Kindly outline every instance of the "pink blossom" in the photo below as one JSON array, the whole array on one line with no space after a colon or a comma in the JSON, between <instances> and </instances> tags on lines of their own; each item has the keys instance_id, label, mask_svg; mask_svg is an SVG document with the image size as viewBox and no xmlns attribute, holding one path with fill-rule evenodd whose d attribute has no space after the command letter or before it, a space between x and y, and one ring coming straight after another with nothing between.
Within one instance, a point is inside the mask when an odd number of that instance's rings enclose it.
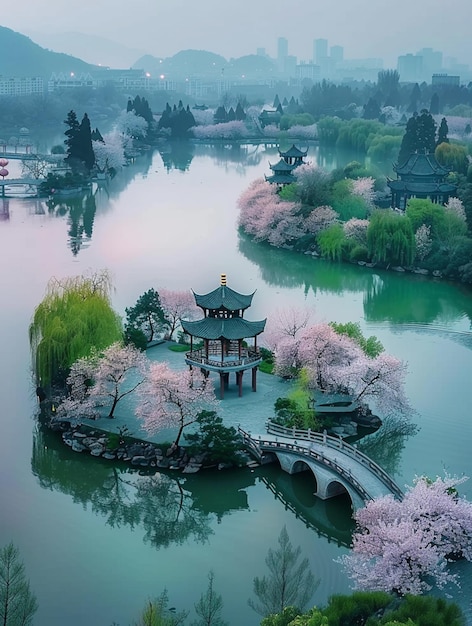
<instances>
[{"instance_id":1,"label":"pink blossom","mask_svg":"<svg viewBox=\"0 0 472 626\"><path fill-rule=\"evenodd\" d=\"M174 291L166 289L158 289L161 306L169 328L169 340L172 340L174 332L179 325L182 319L191 320L198 317L200 310L196 305L194 295L189 291Z\"/></svg>"},{"instance_id":2,"label":"pink blossom","mask_svg":"<svg viewBox=\"0 0 472 626\"><path fill-rule=\"evenodd\" d=\"M312 211L305 220L304 227L307 232L315 235L324 230L337 221L339 217L338 213L329 206L319 206Z\"/></svg>"},{"instance_id":3,"label":"pink blossom","mask_svg":"<svg viewBox=\"0 0 472 626\"><path fill-rule=\"evenodd\" d=\"M352 218L343 224L343 229L345 234L347 238L352 239L357 243L361 245L366 245L367 241L367 231L369 224L369 220L356 218Z\"/></svg>"},{"instance_id":4,"label":"pink blossom","mask_svg":"<svg viewBox=\"0 0 472 626\"><path fill-rule=\"evenodd\" d=\"M359 589L394 591L400 594L420 594L432 588L428 580L434 581L441 588L448 582L457 582L457 576L446 569L449 559L458 555L472 561L472 504L457 494L456 487L467 478L437 478L434 482L421 476L408 491L401 502L388 496L371 501L354 515L358 526L353 538L353 552L340 559Z\"/></svg>"},{"instance_id":5,"label":"pink blossom","mask_svg":"<svg viewBox=\"0 0 472 626\"><path fill-rule=\"evenodd\" d=\"M371 207L373 203L375 178L371 177L363 177L353 180L352 181L352 193L363 198L366 203Z\"/></svg>"},{"instance_id":6,"label":"pink blossom","mask_svg":"<svg viewBox=\"0 0 472 626\"><path fill-rule=\"evenodd\" d=\"M139 402L136 412L137 416L143 420L145 430L152 434L164 428L170 427L179 429L174 444L178 445L184 428L196 421L201 411L217 406L218 402L216 399L211 381L198 370L190 370L178 371L171 369L166 362L154 362L150 365L148 378L139 389Z\"/></svg>"}]
</instances>

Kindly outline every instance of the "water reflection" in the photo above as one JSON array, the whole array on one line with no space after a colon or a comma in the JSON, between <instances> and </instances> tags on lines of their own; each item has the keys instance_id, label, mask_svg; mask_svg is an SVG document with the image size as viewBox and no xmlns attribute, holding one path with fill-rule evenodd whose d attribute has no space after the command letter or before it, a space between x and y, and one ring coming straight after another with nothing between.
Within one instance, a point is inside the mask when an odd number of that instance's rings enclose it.
<instances>
[{"instance_id":1,"label":"water reflection","mask_svg":"<svg viewBox=\"0 0 472 626\"><path fill-rule=\"evenodd\" d=\"M159 153L162 159L164 167L168 172L173 169L183 171L187 171L189 168L194 156L195 150L194 144L187 141L174 141L172 142L167 142L159 148Z\"/></svg>"},{"instance_id":2,"label":"water reflection","mask_svg":"<svg viewBox=\"0 0 472 626\"><path fill-rule=\"evenodd\" d=\"M96 202L95 197L89 190L85 193L78 194L71 197L63 198L55 196L50 197L45 203L40 202L36 202L36 214L45 204L49 215L61 217L67 216L68 230L68 245L75 257L82 248L86 248L90 243L92 237L94 221L96 212Z\"/></svg>"},{"instance_id":3,"label":"water reflection","mask_svg":"<svg viewBox=\"0 0 472 626\"><path fill-rule=\"evenodd\" d=\"M287 250L279 249L265 244L255 243L246 235L240 232L238 249L248 259L259 266L263 280L270 285L293 288L302 287L306 295L311 289L314 294L326 292L340 294L348 292L361 292L368 289L374 279L371 270L347 264L332 263Z\"/></svg>"},{"instance_id":4,"label":"water reflection","mask_svg":"<svg viewBox=\"0 0 472 626\"><path fill-rule=\"evenodd\" d=\"M357 448L377 463L388 473L392 476L399 474L402 457L402 452L405 446L407 439L417 433L419 429L417 425L408 420L401 417L393 416L385 416L382 421L382 426L375 432L364 437L356 442Z\"/></svg>"},{"instance_id":5,"label":"water reflection","mask_svg":"<svg viewBox=\"0 0 472 626\"><path fill-rule=\"evenodd\" d=\"M107 525L114 527L128 526L132 529L141 526L144 530L144 540L156 548L167 547L172 544L181 544L190 539L197 542L205 542L212 533L212 523L215 519L219 522L226 515L237 510L248 509L246 489L255 483L255 476L248 470L185 477L165 474L143 475L127 466L89 457L85 458L72 451L62 443L58 435L38 425L34 436L32 458L32 470L43 488L62 492L71 496L74 501L105 517Z\"/></svg>"},{"instance_id":6,"label":"water reflection","mask_svg":"<svg viewBox=\"0 0 472 626\"><path fill-rule=\"evenodd\" d=\"M351 502L349 496L340 496L326 500L322 500L314 495L315 486L315 480L312 473L308 471L297 474L291 475L276 467L265 466L263 470L258 470L259 478L284 506L285 510L290 510L320 537L324 537L330 542L334 542L339 546L349 547L351 544L352 532L354 528L354 522L352 518Z\"/></svg>"}]
</instances>

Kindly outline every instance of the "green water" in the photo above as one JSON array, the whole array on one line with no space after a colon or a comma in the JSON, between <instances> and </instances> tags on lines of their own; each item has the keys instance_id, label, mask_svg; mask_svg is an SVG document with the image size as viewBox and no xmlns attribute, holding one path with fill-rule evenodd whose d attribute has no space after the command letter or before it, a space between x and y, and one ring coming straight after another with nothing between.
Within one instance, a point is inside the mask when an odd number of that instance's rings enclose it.
<instances>
[{"instance_id":1,"label":"green water","mask_svg":"<svg viewBox=\"0 0 472 626\"><path fill-rule=\"evenodd\" d=\"M191 609L205 587L208 570L215 571L215 583L224 600L224 616L232 626L257 626L259 618L247 605L254 576L265 574L264 558L285 523L293 543L301 545L321 583L312 602L322 604L331 593L349 591L349 581L333 560L348 549L351 527L347 502L318 502L307 476L291 477L274 468L205 474L184 478L173 474L150 477L90 457L84 458L62 446L51 433L42 433L35 420L37 406L31 379L27 329L34 308L42 298L49 278L79 274L89 269L110 268L116 289L112 301L121 315L149 287L209 291L218 284L220 273L227 273L229 286L246 293L256 290L249 318L260 319L287 306L311 306L319 320L358 321L365 333L378 335L387 351L408 362L407 392L415 411L410 426L387 421L384 428L361 445L404 485L418 474L471 474L470 384L472 368L472 292L462 287L426 278L334 264L257 245L238 235L236 199L252 180L269 173L268 162L276 163L276 151L252 146L236 148L182 147L139 159L106 187L94 188L94 195L85 202L67 201L57 208L37 200L10 199L0 213L10 215L0 222L0 255L1 331L0 544L13 540L19 547L40 606L35 622L38 626L131 624L148 598L168 589L172 607ZM471 613L472 570L461 563L463 587L450 593ZM460 490L472 499L471 480Z\"/></svg>"}]
</instances>

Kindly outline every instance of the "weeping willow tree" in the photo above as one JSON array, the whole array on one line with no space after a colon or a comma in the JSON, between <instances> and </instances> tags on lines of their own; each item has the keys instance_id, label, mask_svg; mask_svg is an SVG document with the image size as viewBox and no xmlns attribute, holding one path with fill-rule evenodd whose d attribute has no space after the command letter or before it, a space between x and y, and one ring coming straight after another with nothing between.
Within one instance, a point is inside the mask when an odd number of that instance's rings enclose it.
<instances>
[{"instance_id":1,"label":"weeping willow tree","mask_svg":"<svg viewBox=\"0 0 472 626\"><path fill-rule=\"evenodd\" d=\"M373 261L397 265L410 265L413 260L415 252L415 237L410 219L406 216L398 214L392 211L384 211L378 210L372 215L367 232L367 243L369 254Z\"/></svg>"},{"instance_id":2,"label":"weeping willow tree","mask_svg":"<svg viewBox=\"0 0 472 626\"><path fill-rule=\"evenodd\" d=\"M70 367L77 359L89 355L92 348L101 350L122 338L122 327L121 320L111 306L110 298L112 287L109 271L104 270L85 276L78 276L61 279L52 278L48 284L45 297L35 310L29 333L32 356L33 368L37 384L46 387L52 384L59 384L65 381Z\"/></svg>"}]
</instances>

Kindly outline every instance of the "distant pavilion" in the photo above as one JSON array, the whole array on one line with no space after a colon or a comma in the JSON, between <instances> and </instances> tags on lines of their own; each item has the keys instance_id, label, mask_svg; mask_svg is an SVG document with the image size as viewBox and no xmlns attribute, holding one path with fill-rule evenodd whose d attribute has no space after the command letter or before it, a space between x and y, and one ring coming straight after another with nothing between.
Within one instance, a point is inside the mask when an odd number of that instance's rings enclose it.
<instances>
[{"instance_id":1,"label":"distant pavilion","mask_svg":"<svg viewBox=\"0 0 472 626\"><path fill-rule=\"evenodd\" d=\"M273 173L271 176L266 176L265 179L269 183L278 185L279 189L286 185L296 182L296 178L293 174L293 170L300 165L302 165L307 154L308 149L303 151L296 147L294 143L286 152L279 149L280 160L275 164L268 164Z\"/></svg>"},{"instance_id":2,"label":"distant pavilion","mask_svg":"<svg viewBox=\"0 0 472 626\"><path fill-rule=\"evenodd\" d=\"M224 391L228 386L230 373L234 372L240 398L242 394L242 384L244 371L251 369L252 379L252 391L256 391L257 370L262 360L257 344L257 336L264 331L266 320L252 321L244 319L244 312L251 306L254 293L245 296L233 290L226 285L226 275L222 274L220 287L204 295L194 294L196 305L203 310L204 318L194 321L181 320L182 329L190 336L190 350L186 355L186 363L191 367L199 367L207 377L211 371L220 375L220 398L224 399ZM203 347L197 350L193 349L194 337L203 340ZM253 347L247 347L245 339L253 339Z\"/></svg>"},{"instance_id":3,"label":"distant pavilion","mask_svg":"<svg viewBox=\"0 0 472 626\"><path fill-rule=\"evenodd\" d=\"M397 175L397 180L386 179L392 195L391 204L392 208L405 209L408 199L415 198L428 199L435 203L446 204L450 196L454 196L458 187L444 180L451 171L439 164L433 153L412 153L405 163L394 165L394 170Z\"/></svg>"}]
</instances>

